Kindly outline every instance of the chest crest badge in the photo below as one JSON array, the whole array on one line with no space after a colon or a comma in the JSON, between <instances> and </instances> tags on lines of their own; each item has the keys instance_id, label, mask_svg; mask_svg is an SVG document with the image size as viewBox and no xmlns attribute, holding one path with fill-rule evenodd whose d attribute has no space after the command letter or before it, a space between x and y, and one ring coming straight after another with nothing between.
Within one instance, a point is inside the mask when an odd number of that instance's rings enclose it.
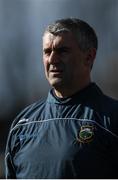
<instances>
[{"instance_id":1,"label":"chest crest badge","mask_svg":"<svg viewBox=\"0 0 118 180\"><path fill-rule=\"evenodd\" d=\"M88 143L92 141L94 137L94 127L91 125L83 125L85 126L81 126L81 128L77 138L78 141L82 143Z\"/></svg>"}]
</instances>

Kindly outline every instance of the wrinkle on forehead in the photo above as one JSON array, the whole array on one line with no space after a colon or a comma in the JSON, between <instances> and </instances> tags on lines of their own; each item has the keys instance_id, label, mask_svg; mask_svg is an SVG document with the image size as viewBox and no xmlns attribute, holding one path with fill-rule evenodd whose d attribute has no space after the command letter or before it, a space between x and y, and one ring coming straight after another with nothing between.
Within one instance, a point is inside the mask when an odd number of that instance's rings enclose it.
<instances>
[{"instance_id":1,"label":"wrinkle on forehead","mask_svg":"<svg viewBox=\"0 0 118 180\"><path fill-rule=\"evenodd\" d=\"M47 47L50 46L54 46L52 47L64 45L69 46L71 46L73 43L77 45L78 44L74 36L71 32L61 33L60 33L57 35L52 34L48 32L44 34L43 39L43 46Z\"/></svg>"},{"instance_id":2,"label":"wrinkle on forehead","mask_svg":"<svg viewBox=\"0 0 118 180\"><path fill-rule=\"evenodd\" d=\"M52 33L48 33L48 32L44 34L43 39L44 41L45 39L54 40L55 39L57 35L53 35Z\"/></svg>"},{"instance_id":3,"label":"wrinkle on forehead","mask_svg":"<svg viewBox=\"0 0 118 180\"><path fill-rule=\"evenodd\" d=\"M48 46L52 45L52 43L53 45L56 39L58 37L50 33L46 33L43 38L43 45ZM58 38L59 40L59 35Z\"/></svg>"}]
</instances>

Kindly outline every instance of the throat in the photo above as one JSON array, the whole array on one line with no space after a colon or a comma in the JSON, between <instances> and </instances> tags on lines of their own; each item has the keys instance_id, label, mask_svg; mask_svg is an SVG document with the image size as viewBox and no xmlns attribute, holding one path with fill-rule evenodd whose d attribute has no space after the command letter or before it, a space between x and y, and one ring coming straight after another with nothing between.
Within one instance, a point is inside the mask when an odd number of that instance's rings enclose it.
<instances>
[{"instance_id":1,"label":"throat","mask_svg":"<svg viewBox=\"0 0 118 180\"><path fill-rule=\"evenodd\" d=\"M80 91L88 86L90 86L88 85L92 82L88 82L86 85L77 87L78 88L71 88L63 89L65 88L59 89L55 89L54 87L54 92L57 97L62 98L66 98L71 96Z\"/></svg>"}]
</instances>

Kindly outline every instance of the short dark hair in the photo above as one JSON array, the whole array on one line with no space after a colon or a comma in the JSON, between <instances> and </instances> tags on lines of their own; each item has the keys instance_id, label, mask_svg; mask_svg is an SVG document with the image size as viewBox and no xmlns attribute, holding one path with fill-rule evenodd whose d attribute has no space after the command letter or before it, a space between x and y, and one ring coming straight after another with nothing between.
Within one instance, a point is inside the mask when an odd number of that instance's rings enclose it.
<instances>
[{"instance_id":1,"label":"short dark hair","mask_svg":"<svg viewBox=\"0 0 118 180\"><path fill-rule=\"evenodd\" d=\"M91 48L95 48L97 51L98 45L98 41L96 33L92 27L87 23L84 21L77 18L68 18L64 19L61 19L57 20L52 24L48 25L46 29L44 35L47 32L54 34L54 35L58 35L60 33L68 32L72 32L77 39L79 47L82 51L85 51Z\"/></svg>"}]
</instances>

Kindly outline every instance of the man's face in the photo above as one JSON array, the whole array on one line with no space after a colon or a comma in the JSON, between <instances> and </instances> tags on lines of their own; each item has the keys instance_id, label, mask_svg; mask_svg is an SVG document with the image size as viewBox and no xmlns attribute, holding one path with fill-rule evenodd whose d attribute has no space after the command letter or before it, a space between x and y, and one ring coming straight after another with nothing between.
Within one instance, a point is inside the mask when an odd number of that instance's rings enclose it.
<instances>
[{"instance_id":1,"label":"man's face","mask_svg":"<svg viewBox=\"0 0 118 180\"><path fill-rule=\"evenodd\" d=\"M61 89L65 88L66 89L76 86L77 82L78 84L80 80L83 81L84 81L84 77L85 75L86 69L85 65L86 57L85 53L81 51L75 38L72 33L69 32L65 33L61 33L58 35L54 35L48 32L44 34L43 41L43 59L46 77L51 85L52 86L56 89Z\"/></svg>"}]
</instances>

